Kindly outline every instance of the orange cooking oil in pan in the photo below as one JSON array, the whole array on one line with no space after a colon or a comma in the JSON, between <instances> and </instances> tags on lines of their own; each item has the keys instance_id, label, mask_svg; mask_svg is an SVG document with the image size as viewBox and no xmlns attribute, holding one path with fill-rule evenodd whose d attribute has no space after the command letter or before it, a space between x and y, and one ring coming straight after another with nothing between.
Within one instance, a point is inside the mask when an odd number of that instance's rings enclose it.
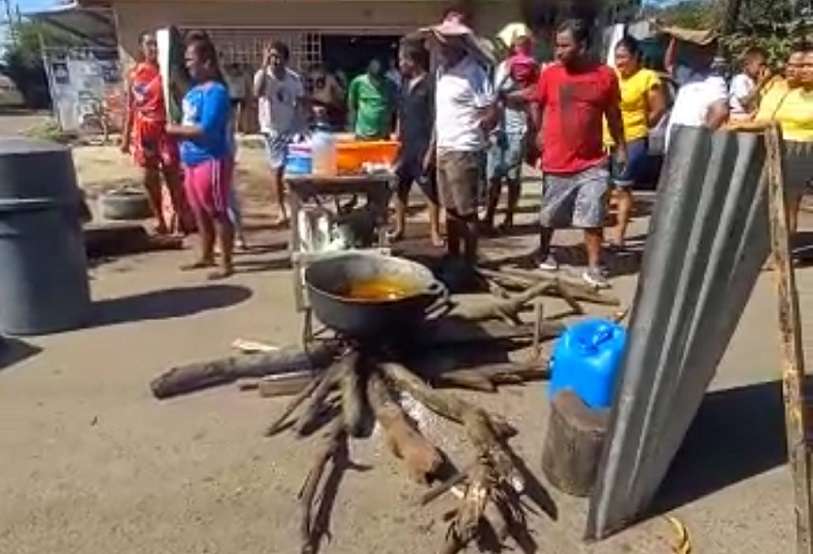
<instances>
[{"instance_id":1,"label":"orange cooking oil in pan","mask_svg":"<svg viewBox=\"0 0 813 554\"><path fill-rule=\"evenodd\" d=\"M418 291L414 284L398 278L389 276L379 276L369 279L352 281L344 294L348 297L356 300L373 301L390 301L399 300L415 294Z\"/></svg>"}]
</instances>

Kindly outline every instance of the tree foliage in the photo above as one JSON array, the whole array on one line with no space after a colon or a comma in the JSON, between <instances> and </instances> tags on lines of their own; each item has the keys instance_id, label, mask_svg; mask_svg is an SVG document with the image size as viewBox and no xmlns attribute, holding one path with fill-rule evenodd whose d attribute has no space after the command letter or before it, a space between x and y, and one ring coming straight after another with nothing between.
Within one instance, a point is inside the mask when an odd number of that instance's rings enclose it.
<instances>
[{"instance_id":1,"label":"tree foliage","mask_svg":"<svg viewBox=\"0 0 813 554\"><path fill-rule=\"evenodd\" d=\"M770 63L777 67L786 59L792 44L802 41L813 42L813 4L808 0L741 0L739 12L732 32L723 35L722 42L725 49L732 57L736 57L750 47L759 46L768 52ZM649 14L669 24L688 28L699 29L722 28L726 14L726 3L718 0L687 0L679 3L653 9Z\"/></svg>"},{"instance_id":2,"label":"tree foliage","mask_svg":"<svg viewBox=\"0 0 813 554\"><path fill-rule=\"evenodd\" d=\"M3 72L13 80L20 91L28 107L37 108L47 107L50 101L47 79L43 64L41 43L57 46L70 46L75 45L79 42L71 36L52 27L29 20L23 20L12 24L12 29L7 37L2 57L3 67Z\"/></svg>"}]
</instances>

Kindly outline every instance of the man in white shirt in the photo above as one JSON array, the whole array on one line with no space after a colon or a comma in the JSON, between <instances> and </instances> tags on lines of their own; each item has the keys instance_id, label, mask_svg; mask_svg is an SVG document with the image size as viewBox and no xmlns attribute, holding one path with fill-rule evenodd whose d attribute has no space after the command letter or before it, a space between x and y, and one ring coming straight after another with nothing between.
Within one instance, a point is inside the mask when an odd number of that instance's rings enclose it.
<instances>
[{"instance_id":1,"label":"man in white shirt","mask_svg":"<svg viewBox=\"0 0 813 554\"><path fill-rule=\"evenodd\" d=\"M671 112L666 138L667 150L671 139L674 126L707 127L715 131L726 122L729 114L729 92L725 79L711 68L712 59L708 59L708 64L695 79L681 86Z\"/></svg>"},{"instance_id":2,"label":"man in white shirt","mask_svg":"<svg viewBox=\"0 0 813 554\"><path fill-rule=\"evenodd\" d=\"M436 146L439 195L447 214L447 243L449 254L456 258L463 254L466 262L470 267L476 263L478 234L477 213L477 193L482 174L488 133L496 122L496 96L487 72L466 49L464 38L471 34L471 30L459 23L447 22L433 29L434 43L438 50L440 65L437 72L436 95Z\"/></svg>"},{"instance_id":3,"label":"man in white shirt","mask_svg":"<svg viewBox=\"0 0 813 554\"><path fill-rule=\"evenodd\" d=\"M289 60L289 49L285 43L276 41L265 49L262 67L254 76L254 93L258 100L260 130L265 137L267 158L271 171L272 188L277 198L279 209L279 215L276 224L281 225L287 224L288 219L284 188L283 175L288 146L294 135L302 130L305 120L305 90L300 76L286 66Z\"/></svg>"},{"instance_id":4,"label":"man in white shirt","mask_svg":"<svg viewBox=\"0 0 813 554\"><path fill-rule=\"evenodd\" d=\"M767 67L767 55L763 49L755 47L747 50L743 57L742 73L735 76L732 80L730 88L730 116L732 121L747 121L752 119L757 110L762 91L772 75Z\"/></svg>"}]
</instances>

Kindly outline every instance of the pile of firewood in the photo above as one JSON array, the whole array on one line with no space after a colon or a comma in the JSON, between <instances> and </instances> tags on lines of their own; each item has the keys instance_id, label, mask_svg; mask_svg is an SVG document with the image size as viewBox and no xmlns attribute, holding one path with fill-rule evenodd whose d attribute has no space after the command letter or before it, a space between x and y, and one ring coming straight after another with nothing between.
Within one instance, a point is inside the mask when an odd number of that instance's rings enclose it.
<instances>
[{"instance_id":1,"label":"pile of firewood","mask_svg":"<svg viewBox=\"0 0 813 554\"><path fill-rule=\"evenodd\" d=\"M407 343L372 345L340 340L323 341L305 350L290 348L175 368L150 383L155 397L164 398L211 386L235 382L244 390L258 389L262 397L293 396L290 402L265 430L266 437L288 430L303 438L325 428L324 441L299 494L302 553L317 552L321 535L313 529L313 505L328 463L338 464L347 455L349 439L367 437L373 421L381 428L394 455L402 461L411 479L429 485L439 477L445 459L439 449L429 441L403 409L398 399L407 394L435 413L463 427L474 451L464 470L431 488L420 500L423 505L458 486L464 493L451 519L442 553L456 553L479 536L486 524L501 543L511 536L521 544L526 520L521 499L526 487L525 478L506 442L515 432L508 421L441 389L454 387L493 393L502 384L517 384L546 377L547 362L536 357L526 364L507 362L473 364L454 357L484 343L510 349L533 342L537 353L539 342L554 338L564 330L562 324L544 320L537 300L536 322L525 324L519 315L540 296L562 297L575 314L585 314L581 301L618 307L620 301L575 281L534 271L505 268L490 270L478 270L483 283L496 298L484 304L450 304L442 316L425 322ZM439 357L451 358L447 368L437 369ZM414 353L432 351L431 357Z\"/></svg>"}]
</instances>

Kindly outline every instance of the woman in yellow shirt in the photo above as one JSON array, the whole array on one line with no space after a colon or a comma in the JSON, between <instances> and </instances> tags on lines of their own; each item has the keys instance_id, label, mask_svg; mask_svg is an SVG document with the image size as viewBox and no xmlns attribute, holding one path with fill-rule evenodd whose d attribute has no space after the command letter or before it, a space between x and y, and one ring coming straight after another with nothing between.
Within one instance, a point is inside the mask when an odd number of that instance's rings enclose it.
<instances>
[{"instance_id":1,"label":"woman in yellow shirt","mask_svg":"<svg viewBox=\"0 0 813 554\"><path fill-rule=\"evenodd\" d=\"M801 67L799 68L800 86L792 88L776 110L775 119L780 124L785 144L785 181L787 189L789 224L791 231L796 232L799 206L808 186L813 179L813 50L808 50L804 55Z\"/></svg>"},{"instance_id":2,"label":"woman in yellow shirt","mask_svg":"<svg viewBox=\"0 0 813 554\"><path fill-rule=\"evenodd\" d=\"M613 167L612 177L618 209L618 222L611 243L618 247L623 247L626 232L633 206L632 186L643 177L648 157L648 142L649 130L659 122L665 111L666 104L661 82L659 76L653 71L641 67L641 51L637 40L631 37L625 37L616 44L615 58L621 94L621 109L627 146L627 163L621 167Z\"/></svg>"},{"instance_id":3,"label":"woman in yellow shirt","mask_svg":"<svg viewBox=\"0 0 813 554\"><path fill-rule=\"evenodd\" d=\"M762 131L773 122L778 122L782 130L785 149L785 180L789 226L792 233L797 230L799 205L808 185L813 179L813 51L797 45L792 51L785 68L785 80L771 87L762 99L758 113L754 122L746 123L735 123L731 125L732 130L749 131Z\"/></svg>"}]
</instances>

